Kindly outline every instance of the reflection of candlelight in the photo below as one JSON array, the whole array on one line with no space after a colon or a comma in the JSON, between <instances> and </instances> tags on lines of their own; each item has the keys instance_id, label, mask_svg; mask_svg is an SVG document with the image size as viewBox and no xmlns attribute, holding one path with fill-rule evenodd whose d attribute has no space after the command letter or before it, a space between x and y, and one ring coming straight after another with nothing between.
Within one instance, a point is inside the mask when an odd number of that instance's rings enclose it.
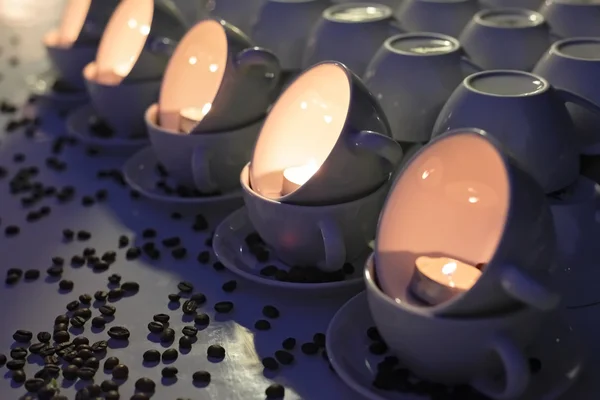
<instances>
[{"instance_id":1,"label":"reflection of candlelight","mask_svg":"<svg viewBox=\"0 0 600 400\"><path fill-rule=\"evenodd\" d=\"M422 256L417 258L415 271L410 287L413 294L423 301L431 305L436 305L449 300L453 297L468 290L472 287L482 274L480 270L476 267L460 261L445 257L430 257Z\"/></svg>"},{"instance_id":2,"label":"reflection of candlelight","mask_svg":"<svg viewBox=\"0 0 600 400\"><path fill-rule=\"evenodd\" d=\"M198 124L210 111L213 104L207 103L202 107L187 107L180 110L180 130L186 133L190 133Z\"/></svg>"},{"instance_id":3,"label":"reflection of candlelight","mask_svg":"<svg viewBox=\"0 0 600 400\"><path fill-rule=\"evenodd\" d=\"M282 194L284 196L293 192L308 181L318 170L320 166L319 166L315 160L311 160L306 164L301 166L293 167L286 168L283 172L283 179Z\"/></svg>"},{"instance_id":4,"label":"reflection of candlelight","mask_svg":"<svg viewBox=\"0 0 600 400\"><path fill-rule=\"evenodd\" d=\"M124 63L116 66L111 70L107 71L101 71L98 73L97 80L104 84L110 85L114 85L118 84L128 75L132 68L132 63Z\"/></svg>"}]
</instances>

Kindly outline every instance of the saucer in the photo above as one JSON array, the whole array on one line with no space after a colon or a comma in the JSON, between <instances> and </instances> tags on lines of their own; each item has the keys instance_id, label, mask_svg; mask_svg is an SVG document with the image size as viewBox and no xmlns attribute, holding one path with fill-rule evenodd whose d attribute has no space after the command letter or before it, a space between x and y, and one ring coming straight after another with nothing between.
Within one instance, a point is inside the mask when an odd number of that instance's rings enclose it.
<instances>
[{"instance_id":1,"label":"saucer","mask_svg":"<svg viewBox=\"0 0 600 400\"><path fill-rule=\"evenodd\" d=\"M78 108L69 115L66 122L68 131L71 135L76 137L83 143L89 145L106 149L121 150L135 150L148 144L150 140L146 137L128 138L121 135L116 135L113 137L105 137L95 134L90 127L90 119L94 117L95 113L91 105L87 104Z\"/></svg>"},{"instance_id":2,"label":"saucer","mask_svg":"<svg viewBox=\"0 0 600 400\"><path fill-rule=\"evenodd\" d=\"M31 76L26 79L26 82L32 94L36 96L40 99L56 105L60 107L64 107L76 105L84 103L88 100L88 95L85 89L72 89L61 91L55 90L55 86L60 84L54 72L49 71L39 75Z\"/></svg>"},{"instance_id":3,"label":"saucer","mask_svg":"<svg viewBox=\"0 0 600 400\"><path fill-rule=\"evenodd\" d=\"M158 201L163 202L183 204L206 204L227 201L241 198L242 194L241 189L223 194L215 195L193 195L191 190L187 189L185 191L189 193L184 196L178 194L176 190L177 184L167 177L164 169L160 169L159 163L151 146L149 146L137 152L127 160L123 168L124 179L130 187L146 197Z\"/></svg>"},{"instance_id":4,"label":"saucer","mask_svg":"<svg viewBox=\"0 0 600 400\"><path fill-rule=\"evenodd\" d=\"M280 270L289 272L293 269L279 260L270 259L265 262L259 262L247 244L249 235L257 235L244 207L234 212L224 219L217 228L213 238L213 249L218 258L229 270L237 275L255 283L273 288L314 293L319 292L326 294L333 294L341 292L356 292L364 288L362 272L368 253L361 257L352 263L354 270L347 270L347 274L342 275L345 280L317 283L291 282L277 279L271 274L265 275L264 267L273 266ZM270 254L274 253L267 248Z\"/></svg>"},{"instance_id":5,"label":"saucer","mask_svg":"<svg viewBox=\"0 0 600 400\"><path fill-rule=\"evenodd\" d=\"M378 390L373 385L378 363L391 354L376 356L369 353L369 346L373 343L367 336L367 330L375 325L371 317L365 291L348 301L335 315L331 321L326 334L326 350L332 366L342 380L350 387L370 400L430 400L430 395ZM549 318L541 331L539 338L527 351L531 359L537 359L541 364L541 369L532 375L529 388L519 400L554 400L563 395L576 381L583 369L582 352L578 345L578 339L564 318ZM477 395L474 399L488 399L482 395Z\"/></svg>"}]
</instances>

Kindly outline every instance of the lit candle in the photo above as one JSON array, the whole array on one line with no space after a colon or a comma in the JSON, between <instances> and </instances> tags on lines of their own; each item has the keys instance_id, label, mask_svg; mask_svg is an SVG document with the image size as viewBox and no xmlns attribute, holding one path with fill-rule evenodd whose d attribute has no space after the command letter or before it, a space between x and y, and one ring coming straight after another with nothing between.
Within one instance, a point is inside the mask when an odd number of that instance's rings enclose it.
<instances>
[{"instance_id":1,"label":"lit candle","mask_svg":"<svg viewBox=\"0 0 600 400\"><path fill-rule=\"evenodd\" d=\"M310 160L307 164L300 166L286 168L283 172L283 182L281 194L284 196L288 194L292 193L305 183L317 172L320 167L315 160Z\"/></svg>"},{"instance_id":2,"label":"lit candle","mask_svg":"<svg viewBox=\"0 0 600 400\"><path fill-rule=\"evenodd\" d=\"M202 107L187 107L180 110L180 131L186 133L190 133L207 114L211 110L212 104L207 103Z\"/></svg>"},{"instance_id":3,"label":"lit candle","mask_svg":"<svg viewBox=\"0 0 600 400\"><path fill-rule=\"evenodd\" d=\"M469 290L478 280L482 273L477 267L448 257L434 257L420 256L415 262L415 271L410 288L413 294L421 300L431 305L437 305L449 300L459 294Z\"/></svg>"}]
</instances>

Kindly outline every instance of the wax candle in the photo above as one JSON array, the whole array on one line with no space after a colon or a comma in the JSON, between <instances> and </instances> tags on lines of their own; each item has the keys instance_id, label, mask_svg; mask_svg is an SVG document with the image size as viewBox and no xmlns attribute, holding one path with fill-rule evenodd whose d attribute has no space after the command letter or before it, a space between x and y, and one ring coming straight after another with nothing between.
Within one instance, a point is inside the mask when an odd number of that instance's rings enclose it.
<instances>
[{"instance_id":1,"label":"wax candle","mask_svg":"<svg viewBox=\"0 0 600 400\"><path fill-rule=\"evenodd\" d=\"M294 167L290 167L286 168L283 172L283 182L281 195L286 195L292 193L305 183L317 172L320 167L315 160L311 160L304 165Z\"/></svg>"}]
</instances>

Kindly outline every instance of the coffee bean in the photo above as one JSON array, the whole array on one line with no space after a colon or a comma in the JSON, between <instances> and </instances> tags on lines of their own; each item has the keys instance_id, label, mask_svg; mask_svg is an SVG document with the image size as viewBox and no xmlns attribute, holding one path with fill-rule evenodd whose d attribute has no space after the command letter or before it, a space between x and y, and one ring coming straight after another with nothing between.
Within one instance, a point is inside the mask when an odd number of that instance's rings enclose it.
<instances>
[{"instance_id":1,"label":"coffee bean","mask_svg":"<svg viewBox=\"0 0 600 400\"><path fill-rule=\"evenodd\" d=\"M173 361L177 359L179 354L177 350L173 348L169 348L162 353L162 360L165 361Z\"/></svg>"},{"instance_id":2,"label":"coffee bean","mask_svg":"<svg viewBox=\"0 0 600 400\"><path fill-rule=\"evenodd\" d=\"M191 348L193 343L193 339L187 336L182 336L179 340L179 347L183 349L189 349Z\"/></svg>"},{"instance_id":3,"label":"coffee bean","mask_svg":"<svg viewBox=\"0 0 600 400\"><path fill-rule=\"evenodd\" d=\"M274 319L278 318L280 314L278 309L276 307L269 305L268 305L264 307L263 308L262 312L265 317L269 318Z\"/></svg>"},{"instance_id":4,"label":"coffee bean","mask_svg":"<svg viewBox=\"0 0 600 400\"><path fill-rule=\"evenodd\" d=\"M161 355L159 351L153 349L151 350L147 350L143 355L143 360L147 362L156 362L160 361L161 357Z\"/></svg>"},{"instance_id":5,"label":"coffee bean","mask_svg":"<svg viewBox=\"0 0 600 400\"><path fill-rule=\"evenodd\" d=\"M160 323L165 324L169 322L170 318L170 316L166 314L162 313L160 314L156 314L153 316L153 320Z\"/></svg>"},{"instance_id":6,"label":"coffee bean","mask_svg":"<svg viewBox=\"0 0 600 400\"><path fill-rule=\"evenodd\" d=\"M60 332L56 332L53 336L55 342L60 343L65 343L69 341L70 339L70 334L66 331L58 331Z\"/></svg>"},{"instance_id":7,"label":"coffee bean","mask_svg":"<svg viewBox=\"0 0 600 400\"><path fill-rule=\"evenodd\" d=\"M108 279L109 283L114 284L119 284L122 278L119 274L113 274L108 277Z\"/></svg>"},{"instance_id":8,"label":"coffee bean","mask_svg":"<svg viewBox=\"0 0 600 400\"><path fill-rule=\"evenodd\" d=\"M178 294L169 294L168 297L170 302L179 302L181 298L182 297Z\"/></svg>"},{"instance_id":9,"label":"coffee bean","mask_svg":"<svg viewBox=\"0 0 600 400\"><path fill-rule=\"evenodd\" d=\"M77 352L77 356L83 359L84 360L86 360L92 357L93 357L93 353L89 347L90 346L85 347L81 346L79 346Z\"/></svg>"},{"instance_id":10,"label":"coffee bean","mask_svg":"<svg viewBox=\"0 0 600 400\"><path fill-rule=\"evenodd\" d=\"M108 295L109 294L105 291L96 291L94 295L95 300L100 301L104 301L107 299Z\"/></svg>"},{"instance_id":11,"label":"coffee bean","mask_svg":"<svg viewBox=\"0 0 600 400\"><path fill-rule=\"evenodd\" d=\"M163 332L163 331L165 328L163 324L159 322L153 321L149 323L148 324L148 329L150 332L158 334L159 333Z\"/></svg>"},{"instance_id":12,"label":"coffee bean","mask_svg":"<svg viewBox=\"0 0 600 400\"><path fill-rule=\"evenodd\" d=\"M127 379L129 374L129 370L127 366L123 364L119 364L113 368L112 373L113 379L119 379L119 380L123 379Z\"/></svg>"},{"instance_id":13,"label":"coffee bean","mask_svg":"<svg viewBox=\"0 0 600 400\"><path fill-rule=\"evenodd\" d=\"M174 341L175 337L175 331L171 328L168 328L164 329L160 336L160 339L161 343L169 343Z\"/></svg>"},{"instance_id":14,"label":"coffee bean","mask_svg":"<svg viewBox=\"0 0 600 400\"><path fill-rule=\"evenodd\" d=\"M24 371L20 369L18 370L13 370L12 375L12 379L15 383L19 383L20 384L26 381L26 375Z\"/></svg>"},{"instance_id":15,"label":"coffee bean","mask_svg":"<svg viewBox=\"0 0 600 400\"><path fill-rule=\"evenodd\" d=\"M91 357L84 361L84 366L96 370L99 368L99 360L95 357Z\"/></svg>"},{"instance_id":16,"label":"coffee bean","mask_svg":"<svg viewBox=\"0 0 600 400\"><path fill-rule=\"evenodd\" d=\"M219 302L215 304L214 309L216 312L221 313L228 313L232 311L234 307L233 303L229 301L222 301L224 302Z\"/></svg>"},{"instance_id":17,"label":"coffee bean","mask_svg":"<svg viewBox=\"0 0 600 400\"><path fill-rule=\"evenodd\" d=\"M119 248L122 248L128 246L130 241L129 242L129 238L126 236L122 235L121 237L120 235L118 242Z\"/></svg>"},{"instance_id":18,"label":"coffee bean","mask_svg":"<svg viewBox=\"0 0 600 400\"><path fill-rule=\"evenodd\" d=\"M96 371L94 369L86 367L81 367L83 368L80 368L77 375L78 375L79 379L86 381L92 380L95 375Z\"/></svg>"},{"instance_id":19,"label":"coffee bean","mask_svg":"<svg viewBox=\"0 0 600 400\"><path fill-rule=\"evenodd\" d=\"M69 318L68 316L63 314L56 317L54 323L56 324L54 325L65 324L69 322Z\"/></svg>"},{"instance_id":20,"label":"coffee bean","mask_svg":"<svg viewBox=\"0 0 600 400\"><path fill-rule=\"evenodd\" d=\"M175 249L171 251L172 257L178 260L185 258L187 254L187 249L182 247L180 247Z\"/></svg>"},{"instance_id":21,"label":"coffee bean","mask_svg":"<svg viewBox=\"0 0 600 400\"><path fill-rule=\"evenodd\" d=\"M82 230L77 232L77 239L81 241L86 241L90 239L92 234L86 231Z\"/></svg>"},{"instance_id":22,"label":"coffee bean","mask_svg":"<svg viewBox=\"0 0 600 400\"><path fill-rule=\"evenodd\" d=\"M195 314L198 307L198 305L195 301L191 300L186 300L183 304L182 309L183 313L187 315L190 315Z\"/></svg>"},{"instance_id":23,"label":"coffee bean","mask_svg":"<svg viewBox=\"0 0 600 400\"><path fill-rule=\"evenodd\" d=\"M142 233L142 237L146 239L148 239L156 237L156 232L154 229L148 228L149 229L145 229Z\"/></svg>"},{"instance_id":24,"label":"coffee bean","mask_svg":"<svg viewBox=\"0 0 600 400\"><path fill-rule=\"evenodd\" d=\"M130 336L130 332L127 328L120 326L113 326L108 330L108 334L112 339L117 340L128 340Z\"/></svg>"},{"instance_id":25,"label":"coffee bean","mask_svg":"<svg viewBox=\"0 0 600 400\"><path fill-rule=\"evenodd\" d=\"M45 343L35 343L29 347L29 351L33 354L40 354L40 352L43 348L47 346L47 344Z\"/></svg>"},{"instance_id":26,"label":"coffee bean","mask_svg":"<svg viewBox=\"0 0 600 400\"><path fill-rule=\"evenodd\" d=\"M211 382L211 374L207 371L198 371L193 373L193 381L197 383L202 383L207 384Z\"/></svg>"},{"instance_id":27,"label":"coffee bean","mask_svg":"<svg viewBox=\"0 0 600 400\"><path fill-rule=\"evenodd\" d=\"M276 399L283 398L285 394L285 389L282 385L274 383L269 386L265 391L265 393L267 397L267 399Z\"/></svg>"},{"instance_id":28,"label":"coffee bean","mask_svg":"<svg viewBox=\"0 0 600 400\"><path fill-rule=\"evenodd\" d=\"M311 342L308 342L301 345L301 351L305 354L309 355L313 355L317 353L319 348L318 347L318 346Z\"/></svg>"},{"instance_id":29,"label":"coffee bean","mask_svg":"<svg viewBox=\"0 0 600 400\"><path fill-rule=\"evenodd\" d=\"M69 362L73 365L75 365L79 368L83 367L84 361L82 358L78 357L77 357L72 360Z\"/></svg>"},{"instance_id":30,"label":"coffee bean","mask_svg":"<svg viewBox=\"0 0 600 400\"><path fill-rule=\"evenodd\" d=\"M162 241L163 246L170 248L179 246L181 242L181 239L178 237L169 237L171 238L167 238Z\"/></svg>"},{"instance_id":31,"label":"coffee bean","mask_svg":"<svg viewBox=\"0 0 600 400\"><path fill-rule=\"evenodd\" d=\"M205 295L202 293L195 293L189 298L194 301L199 305L201 305L205 303L207 299Z\"/></svg>"},{"instance_id":32,"label":"coffee bean","mask_svg":"<svg viewBox=\"0 0 600 400\"><path fill-rule=\"evenodd\" d=\"M102 395L102 390L100 386L95 384L90 384L92 385L88 385L86 388L88 392L92 398L98 397Z\"/></svg>"},{"instance_id":33,"label":"coffee bean","mask_svg":"<svg viewBox=\"0 0 600 400\"><path fill-rule=\"evenodd\" d=\"M234 291L237 287L237 281L233 280L226 282L222 287L223 291L230 293Z\"/></svg>"},{"instance_id":34,"label":"coffee bean","mask_svg":"<svg viewBox=\"0 0 600 400\"><path fill-rule=\"evenodd\" d=\"M19 234L20 233L20 229L19 227L14 225L10 225L5 228L5 234L7 237L11 237Z\"/></svg>"},{"instance_id":35,"label":"coffee bean","mask_svg":"<svg viewBox=\"0 0 600 400\"><path fill-rule=\"evenodd\" d=\"M182 333L186 336L192 337L196 337L198 330L196 327L192 326L186 326L182 329Z\"/></svg>"},{"instance_id":36,"label":"coffee bean","mask_svg":"<svg viewBox=\"0 0 600 400\"><path fill-rule=\"evenodd\" d=\"M106 380L102 382L100 386L103 392L108 392L112 390L117 391L118 391L119 387L119 386L115 381L111 380Z\"/></svg>"},{"instance_id":37,"label":"coffee bean","mask_svg":"<svg viewBox=\"0 0 600 400\"><path fill-rule=\"evenodd\" d=\"M77 309L80 305L79 301L77 300L75 300L70 302L66 305L66 309L69 311L73 311Z\"/></svg>"},{"instance_id":38,"label":"coffee bean","mask_svg":"<svg viewBox=\"0 0 600 400\"><path fill-rule=\"evenodd\" d=\"M25 330L17 330L12 336L15 341L19 343L27 343L32 340L33 334L33 333L29 331Z\"/></svg>"},{"instance_id":39,"label":"coffee bean","mask_svg":"<svg viewBox=\"0 0 600 400\"><path fill-rule=\"evenodd\" d=\"M37 334L37 338L40 342L44 343L48 343L51 339L51 334L48 332L42 331Z\"/></svg>"},{"instance_id":40,"label":"coffee bean","mask_svg":"<svg viewBox=\"0 0 600 400\"><path fill-rule=\"evenodd\" d=\"M78 375L79 368L77 366L70 364L72 365L69 365L63 369L63 375L64 379L69 380L73 380L77 379Z\"/></svg>"},{"instance_id":41,"label":"coffee bean","mask_svg":"<svg viewBox=\"0 0 600 400\"><path fill-rule=\"evenodd\" d=\"M191 282L183 281L177 285L179 291L183 292L184 293L190 293L193 291L194 287L192 283Z\"/></svg>"},{"instance_id":42,"label":"coffee bean","mask_svg":"<svg viewBox=\"0 0 600 400\"><path fill-rule=\"evenodd\" d=\"M27 270L24 275L25 280L31 281L36 280L38 279L40 275L40 271L36 269L29 269L31 270Z\"/></svg>"},{"instance_id":43,"label":"coffee bean","mask_svg":"<svg viewBox=\"0 0 600 400\"><path fill-rule=\"evenodd\" d=\"M23 360L27 357L28 353L27 349L26 349L22 347L16 347L11 350L10 355L13 359L18 360Z\"/></svg>"},{"instance_id":44,"label":"coffee bean","mask_svg":"<svg viewBox=\"0 0 600 400\"><path fill-rule=\"evenodd\" d=\"M268 330L271 329L271 324L266 320L257 320L255 324L255 329L262 331Z\"/></svg>"},{"instance_id":45,"label":"coffee bean","mask_svg":"<svg viewBox=\"0 0 600 400\"><path fill-rule=\"evenodd\" d=\"M113 306L111 305L104 305L99 308L99 312L104 315L108 316L112 316L115 314L116 310L117 309Z\"/></svg>"},{"instance_id":46,"label":"coffee bean","mask_svg":"<svg viewBox=\"0 0 600 400\"><path fill-rule=\"evenodd\" d=\"M83 266L85 263L85 258L81 256L77 255L74 255L71 259L71 265L76 267Z\"/></svg>"},{"instance_id":47,"label":"coffee bean","mask_svg":"<svg viewBox=\"0 0 600 400\"><path fill-rule=\"evenodd\" d=\"M110 357L105 360L103 368L106 370L111 371L120 363L120 362L118 358L116 357Z\"/></svg>"},{"instance_id":48,"label":"coffee bean","mask_svg":"<svg viewBox=\"0 0 600 400\"><path fill-rule=\"evenodd\" d=\"M88 346L90 342L88 338L81 336L77 336L79 337L74 338L72 342L73 345L78 346Z\"/></svg>"},{"instance_id":49,"label":"coffee bean","mask_svg":"<svg viewBox=\"0 0 600 400\"><path fill-rule=\"evenodd\" d=\"M275 357L281 364L286 365L292 364L294 360L294 356L290 353L286 351L283 350L279 350L275 352Z\"/></svg>"},{"instance_id":50,"label":"coffee bean","mask_svg":"<svg viewBox=\"0 0 600 400\"><path fill-rule=\"evenodd\" d=\"M79 296L79 299L80 303L87 305L91 304L92 298L89 294L83 294Z\"/></svg>"},{"instance_id":51,"label":"coffee bean","mask_svg":"<svg viewBox=\"0 0 600 400\"><path fill-rule=\"evenodd\" d=\"M52 363L58 363L58 358L54 355L56 351L56 348L52 346L45 346L40 352L40 356L44 357L44 360L45 364ZM53 361L56 360L56 362Z\"/></svg>"},{"instance_id":52,"label":"coffee bean","mask_svg":"<svg viewBox=\"0 0 600 400\"><path fill-rule=\"evenodd\" d=\"M64 229L62 232L63 238L67 240L72 240L74 236L74 231L70 229Z\"/></svg>"},{"instance_id":53,"label":"coffee bean","mask_svg":"<svg viewBox=\"0 0 600 400\"><path fill-rule=\"evenodd\" d=\"M172 366L166 366L168 367L164 367L161 372L162 377L167 378L172 378L176 376L178 372L178 370L176 367Z\"/></svg>"},{"instance_id":54,"label":"coffee bean","mask_svg":"<svg viewBox=\"0 0 600 400\"><path fill-rule=\"evenodd\" d=\"M8 285L13 285L17 283L19 281L20 277L16 275L12 274L14 275L8 275L5 280L5 283Z\"/></svg>"},{"instance_id":55,"label":"coffee bean","mask_svg":"<svg viewBox=\"0 0 600 400\"><path fill-rule=\"evenodd\" d=\"M111 264L115 262L117 255L115 251L107 251L101 256L101 260L107 263ZM119 283L121 279L121 276L117 274L113 274L111 278L117 282L114 283Z\"/></svg>"},{"instance_id":56,"label":"coffee bean","mask_svg":"<svg viewBox=\"0 0 600 400\"><path fill-rule=\"evenodd\" d=\"M45 383L43 379L39 379L33 378L34 379L30 379L26 380L24 385L26 390L29 392L36 393L45 385Z\"/></svg>"},{"instance_id":57,"label":"coffee bean","mask_svg":"<svg viewBox=\"0 0 600 400\"><path fill-rule=\"evenodd\" d=\"M122 298L124 294L124 290L120 288L115 288L117 289L111 289L108 293L108 298L110 301L114 301L118 300Z\"/></svg>"},{"instance_id":58,"label":"coffee bean","mask_svg":"<svg viewBox=\"0 0 600 400\"><path fill-rule=\"evenodd\" d=\"M82 388L76 392L75 400L91 400L91 397L87 389L88 388Z\"/></svg>"},{"instance_id":59,"label":"coffee bean","mask_svg":"<svg viewBox=\"0 0 600 400\"><path fill-rule=\"evenodd\" d=\"M208 315L204 313L199 313L201 314L197 314L194 319L195 324L203 326L208 325L210 321L210 319Z\"/></svg>"},{"instance_id":60,"label":"coffee bean","mask_svg":"<svg viewBox=\"0 0 600 400\"><path fill-rule=\"evenodd\" d=\"M126 259L128 260L132 260L136 259L141 255L141 251L140 249L136 247L131 247L133 248L129 248L126 253Z\"/></svg>"},{"instance_id":61,"label":"coffee bean","mask_svg":"<svg viewBox=\"0 0 600 400\"><path fill-rule=\"evenodd\" d=\"M373 354L377 355L381 355L385 353L388 349L387 345L382 341L378 341L380 342L373 342L369 347L369 351Z\"/></svg>"},{"instance_id":62,"label":"coffee bean","mask_svg":"<svg viewBox=\"0 0 600 400\"><path fill-rule=\"evenodd\" d=\"M68 328L69 319L68 321L67 319L67 323L62 323L58 324L53 327L53 331L54 333L62 331L66 331Z\"/></svg>"},{"instance_id":63,"label":"coffee bean","mask_svg":"<svg viewBox=\"0 0 600 400\"><path fill-rule=\"evenodd\" d=\"M207 350L207 356L212 358L223 359L225 356L226 352L224 348L220 345L216 344L212 345L210 345Z\"/></svg>"},{"instance_id":64,"label":"coffee bean","mask_svg":"<svg viewBox=\"0 0 600 400\"><path fill-rule=\"evenodd\" d=\"M59 375L60 371L60 367L56 364L48 364L44 366L44 370L45 370L47 375L53 377L55 377Z\"/></svg>"},{"instance_id":65,"label":"coffee bean","mask_svg":"<svg viewBox=\"0 0 600 400\"><path fill-rule=\"evenodd\" d=\"M97 316L92 319L91 323L94 328L98 328L99 329L104 328L107 322L105 318L101 316Z\"/></svg>"},{"instance_id":66,"label":"coffee bean","mask_svg":"<svg viewBox=\"0 0 600 400\"><path fill-rule=\"evenodd\" d=\"M373 341L381 341L382 339L377 328L375 327L371 327L367 329L367 337Z\"/></svg>"},{"instance_id":67,"label":"coffee bean","mask_svg":"<svg viewBox=\"0 0 600 400\"><path fill-rule=\"evenodd\" d=\"M129 282L124 282L121 287L122 290L128 294L134 294L138 292L140 288L140 287L139 283L131 281L127 281Z\"/></svg>"},{"instance_id":68,"label":"coffee bean","mask_svg":"<svg viewBox=\"0 0 600 400\"><path fill-rule=\"evenodd\" d=\"M197 258L197 261L202 264L207 264L210 260L211 256L209 251L202 251L198 254Z\"/></svg>"},{"instance_id":69,"label":"coffee bean","mask_svg":"<svg viewBox=\"0 0 600 400\"><path fill-rule=\"evenodd\" d=\"M326 344L326 338L325 334L321 333L316 333L313 337L313 342L318 346L322 348L324 348Z\"/></svg>"},{"instance_id":70,"label":"coffee bean","mask_svg":"<svg viewBox=\"0 0 600 400\"><path fill-rule=\"evenodd\" d=\"M75 317L71 319L70 322L73 327L82 328L85 324L86 320L84 318L80 317Z\"/></svg>"},{"instance_id":71,"label":"coffee bean","mask_svg":"<svg viewBox=\"0 0 600 400\"><path fill-rule=\"evenodd\" d=\"M155 391L155 382L148 378L139 378L135 383L135 389L141 391L141 392L152 393Z\"/></svg>"},{"instance_id":72,"label":"coffee bean","mask_svg":"<svg viewBox=\"0 0 600 400\"><path fill-rule=\"evenodd\" d=\"M199 231L205 230L209 227L208 222L205 217L201 214L197 214L195 217L194 230Z\"/></svg>"},{"instance_id":73,"label":"coffee bean","mask_svg":"<svg viewBox=\"0 0 600 400\"><path fill-rule=\"evenodd\" d=\"M7 359L6 355L2 354L0 354L0 367L4 366L6 364L7 360Z\"/></svg>"}]
</instances>

